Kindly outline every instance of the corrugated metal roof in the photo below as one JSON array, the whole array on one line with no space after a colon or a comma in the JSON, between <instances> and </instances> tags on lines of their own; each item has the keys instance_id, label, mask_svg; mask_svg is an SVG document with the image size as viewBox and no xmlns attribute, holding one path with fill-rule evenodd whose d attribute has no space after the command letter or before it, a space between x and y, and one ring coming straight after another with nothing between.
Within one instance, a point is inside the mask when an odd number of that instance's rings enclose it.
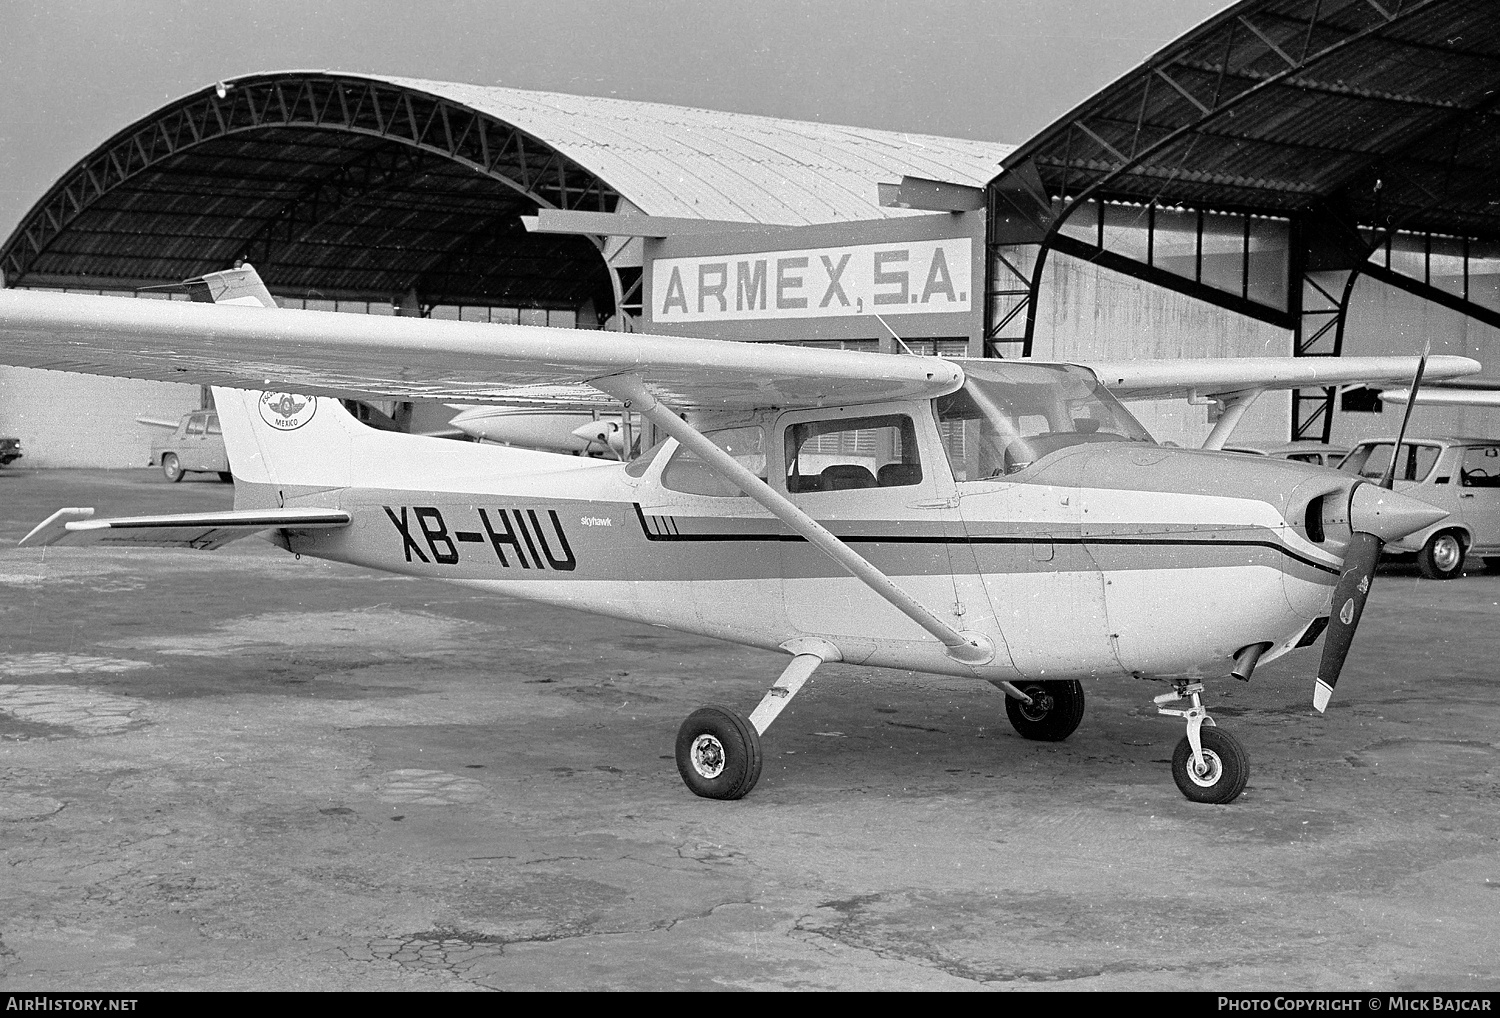
<instances>
[{"instance_id":1,"label":"corrugated metal roof","mask_svg":"<svg viewBox=\"0 0 1500 1018\"><path fill-rule=\"evenodd\" d=\"M903 216L910 212L879 207L877 185L908 174L983 186L1010 146L613 99L371 75L299 71L244 76L181 98L116 134L64 175L30 212L0 251L7 285L124 286L181 279L249 257L276 292L340 296L401 294L412 288L431 302L561 307L613 306L610 277L589 238L527 235L518 220L542 205L596 211L622 210L621 197L646 214L793 225Z\"/></svg>"},{"instance_id":2,"label":"corrugated metal roof","mask_svg":"<svg viewBox=\"0 0 1500 1018\"><path fill-rule=\"evenodd\" d=\"M911 213L879 206L875 183L898 180L905 174L981 186L992 178L1011 145L927 135L903 133L609 98L392 77L380 79L456 101L523 129L595 173L647 214L795 225L899 216Z\"/></svg>"},{"instance_id":3,"label":"corrugated metal roof","mask_svg":"<svg viewBox=\"0 0 1500 1018\"><path fill-rule=\"evenodd\" d=\"M1500 18L1491 0L1243 0L1206 21L1082 104L1005 158L1006 169L1035 168L1049 197L1074 199L1090 190L1095 197L1287 214L1322 208L1364 224L1500 238Z\"/></svg>"}]
</instances>

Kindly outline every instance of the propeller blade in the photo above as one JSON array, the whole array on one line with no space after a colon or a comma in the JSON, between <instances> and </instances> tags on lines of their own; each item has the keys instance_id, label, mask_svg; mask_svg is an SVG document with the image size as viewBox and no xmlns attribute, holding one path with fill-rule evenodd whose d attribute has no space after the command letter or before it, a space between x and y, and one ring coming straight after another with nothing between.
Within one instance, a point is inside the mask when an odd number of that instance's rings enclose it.
<instances>
[{"instance_id":1,"label":"propeller blade","mask_svg":"<svg viewBox=\"0 0 1500 1018\"><path fill-rule=\"evenodd\" d=\"M1411 387L1408 391L1409 395L1402 422L1392 449L1390 461L1380 481L1380 486L1388 490L1393 489L1394 479L1402 444L1416 401L1421 382L1430 351L1430 341L1424 346Z\"/></svg>"},{"instance_id":2,"label":"propeller blade","mask_svg":"<svg viewBox=\"0 0 1500 1018\"><path fill-rule=\"evenodd\" d=\"M1325 711L1337 682L1366 603L1383 543L1378 537L1366 532L1357 532L1352 535L1345 557L1342 572L1333 595L1333 612L1326 631L1323 652L1314 689L1314 706L1320 713Z\"/></svg>"},{"instance_id":3,"label":"propeller blade","mask_svg":"<svg viewBox=\"0 0 1500 1018\"><path fill-rule=\"evenodd\" d=\"M1368 487L1358 487L1351 492L1350 513L1351 537L1332 600L1333 610L1326 633L1323 653L1314 687L1314 707L1322 714L1330 702L1373 584L1374 574L1384 543L1414 532L1448 515L1426 504L1394 493L1393 486L1402 445L1430 352L1430 340L1422 350L1409 393L1409 400L1386 468L1378 486L1385 491L1377 497Z\"/></svg>"}]
</instances>

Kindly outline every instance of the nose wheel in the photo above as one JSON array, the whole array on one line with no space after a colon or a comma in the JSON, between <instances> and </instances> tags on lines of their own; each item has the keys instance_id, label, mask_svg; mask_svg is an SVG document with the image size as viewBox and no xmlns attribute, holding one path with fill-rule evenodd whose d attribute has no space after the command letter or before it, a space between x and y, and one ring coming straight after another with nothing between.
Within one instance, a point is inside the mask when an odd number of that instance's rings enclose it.
<instances>
[{"instance_id":1,"label":"nose wheel","mask_svg":"<svg viewBox=\"0 0 1500 1018\"><path fill-rule=\"evenodd\" d=\"M1202 683L1179 683L1173 692L1156 697L1154 701L1160 714L1181 717L1186 721L1187 733L1175 748L1172 759L1172 773L1177 786L1185 797L1195 802L1225 804L1237 798L1245 787L1249 770L1248 756L1240 742L1233 736L1219 730L1201 702ZM1192 705L1185 709L1167 708L1165 704L1189 698Z\"/></svg>"}]
</instances>

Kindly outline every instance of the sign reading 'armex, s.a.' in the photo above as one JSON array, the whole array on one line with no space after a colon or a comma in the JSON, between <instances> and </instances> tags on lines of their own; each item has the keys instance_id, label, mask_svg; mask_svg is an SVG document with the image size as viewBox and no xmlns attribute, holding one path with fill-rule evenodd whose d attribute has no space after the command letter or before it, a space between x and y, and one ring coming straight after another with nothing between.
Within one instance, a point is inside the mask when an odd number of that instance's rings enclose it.
<instances>
[{"instance_id":1,"label":"sign reading 'armex, s.a.'","mask_svg":"<svg viewBox=\"0 0 1500 1018\"><path fill-rule=\"evenodd\" d=\"M852 316L875 314L915 314L968 312L971 308L971 238L946 239L724 255L656 259L652 261L651 321L662 323Z\"/></svg>"}]
</instances>

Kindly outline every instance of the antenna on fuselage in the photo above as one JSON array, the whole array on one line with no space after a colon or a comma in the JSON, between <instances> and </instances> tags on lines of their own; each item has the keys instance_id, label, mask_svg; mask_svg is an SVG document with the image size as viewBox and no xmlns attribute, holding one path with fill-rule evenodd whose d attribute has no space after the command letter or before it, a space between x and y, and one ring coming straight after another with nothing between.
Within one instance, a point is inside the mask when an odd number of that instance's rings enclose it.
<instances>
[{"instance_id":1,"label":"antenna on fuselage","mask_svg":"<svg viewBox=\"0 0 1500 1018\"><path fill-rule=\"evenodd\" d=\"M873 315L890 333L906 354L910 355L917 356L916 352L912 350L909 346L883 318L880 314Z\"/></svg>"}]
</instances>

